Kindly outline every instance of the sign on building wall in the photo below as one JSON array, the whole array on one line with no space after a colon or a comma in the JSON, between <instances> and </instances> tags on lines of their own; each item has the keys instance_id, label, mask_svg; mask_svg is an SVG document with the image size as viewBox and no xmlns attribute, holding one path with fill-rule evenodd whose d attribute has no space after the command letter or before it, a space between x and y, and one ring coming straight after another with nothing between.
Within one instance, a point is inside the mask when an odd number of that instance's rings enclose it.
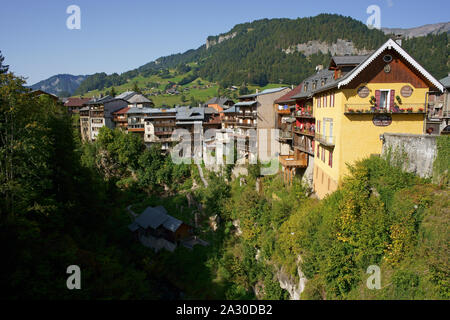
<instances>
[{"instance_id":1,"label":"sign on building wall","mask_svg":"<svg viewBox=\"0 0 450 320\"><path fill-rule=\"evenodd\" d=\"M406 85L402 87L400 92L403 98L404 97L410 97L412 95L413 91L412 87L411 87L407 85Z\"/></svg>"},{"instance_id":2,"label":"sign on building wall","mask_svg":"<svg viewBox=\"0 0 450 320\"><path fill-rule=\"evenodd\" d=\"M368 97L370 92L369 88L365 87L367 86L363 86L358 89L358 96L362 98L364 98Z\"/></svg>"},{"instance_id":3,"label":"sign on building wall","mask_svg":"<svg viewBox=\"0 0 450 320\"><path fill-rule=\"evenodd\" d=\"M386 127L384 126L389 126L392 122L392 117L389 115L383 114L379 114L381 115L375 115L373 118L373 123L375 126Z\"/></svg>"}]
</instances>

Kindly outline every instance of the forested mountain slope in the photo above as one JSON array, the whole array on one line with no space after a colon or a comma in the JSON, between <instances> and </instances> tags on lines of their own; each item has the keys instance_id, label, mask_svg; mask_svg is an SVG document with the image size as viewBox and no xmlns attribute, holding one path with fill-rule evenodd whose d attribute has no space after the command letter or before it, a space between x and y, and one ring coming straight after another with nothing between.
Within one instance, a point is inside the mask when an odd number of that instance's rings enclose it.
<instances>
[{"instance_id":1,"label":"forested mountain slope","mask_svg":"<svg viewBox=\"0 0 450 320\"><path fill-rule=\"evenodd\" d=\"M291 19L264 19L237 25L228 32L217 36L209 36L205 44L194 50L159 58L136 69L120 74L112 74L98 73L91 76L81 84L75 93L82 94L92 90L99 90L133 81L138 77L148 77L166 74L168 70L189 64L194 66L188 81L193 81L200 77L208 81L220 83L223 88L232 85L240 85L244 82L261 86L271 83L297 84L313 72L317 64L327 65L331 55L356 54L364 54L375 49L390 37L380 30L370 30L361 22L351 18L333 14L321 14L314 17ZM439 34L430 34L425 37L413 38L404 41L404 48L436 77L441 78L446 76L450 67L448 56L448 32Z\"/></svg>"}]
</instances>

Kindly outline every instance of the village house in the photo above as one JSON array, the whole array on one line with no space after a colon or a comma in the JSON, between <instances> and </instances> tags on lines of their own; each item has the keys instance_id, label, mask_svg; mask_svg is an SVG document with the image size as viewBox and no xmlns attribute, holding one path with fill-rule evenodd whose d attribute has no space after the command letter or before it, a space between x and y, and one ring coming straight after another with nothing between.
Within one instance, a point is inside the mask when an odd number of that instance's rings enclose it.
<instances>
[{"instance_id":1,"label":"village house","mask_svg":"<svg viewBox=\"0 0 450 320\"><path fill-rule=\"evenodd\" d=\"M130 231L134 233L139 240L145 245L154 249L157 251L164 248L172 252L180 242L193 236L193 227L167 214L167 210L162 206L158 206L156 207L147 207L128 227Z\"/></svg>"},{"instance_id":2,"label":"village house","mask_svg":"<svg viewBox=\"0 0 450 320\"><path fill-rule=\"evenodd\" d=\"M425 116L427 111L429 91L444 92L445 87L420 65L397 43L390 39L377 50L364 58L343 57L342 59L336 57L332 59L328 69L333 72L333 78L317 79L324 84L313 92L313 103L315 122L315 150L313 188L319 199L336 190L342 179L348 172L347 165L374 154L380 154L382 147L382 134L387 133L401 133L420 134L424 133L426 126Z\"/></svg>"},{"instance_id":3,"label":"village house","mask_svg":"<svg viewBox=\"0 0 450 320\"><path fill-rule=\"evenodd\" d=\"M239 107L233 106L223 111L224 116L222 118L222 129L229 129L233 131L233 133L236 126L237 116L239 112Z\"/></svg>"},{"instance_id":4,"label":"village house","mask_svg":"<svg viewBox=\"0 0 450 320\"><path fill-rule=\"evenodd\" d=\"M113 117L113 121L115 124L116 128L118 128L126 132L127 132L128 128L128 123L127 112L129 111L130 107L127 106L127 107L122 108L112 113Z\"/></svg>"},{"instance_id":5,"label":"village house","mask_svg":"<svg viewBox=\"0 0 450 320\"><path fill-rule=\"evenodd\" d=\"M302 83L278 99L274 101L275 111L275 118L276 116L275 127L280 131L276 137L276 140L278 144L277 150L279 155L279 160L282 166L284 177L284 181L288 183L292 182L296 170L300 168L305 168L307 165L307 156L298 150L293 148L294 131L296 119L295 117L296 113L296 100L292 98L294 96L298 94L302 91Z\"/></svg>"},{"instance_id":6,"label":"village house","mask_svg":"<svg viewBox=\"0 0 450 320\"><path fill-rule=\"evenodd\" d=\"M78 114L81 108L85 107L87 104L91 99L91 98L74 97L70 97L65 101L64 105L67 109L68 112L74 114Z\"/></svg>"},{"instance_id":7,"label":"village house","mask_svg":"<svg viewBox=\"0 0 450 320\"><path fill-rule=\"evenodd\" d=\"M234 101L226 97L214 97L209 100L205 103L205 107L213 108L214 109L218 112L219 112L222 117L224 115L222 111L226 110L234 105Z\"/></svg>"},{"instance_id":8,"label":"village house","mask_svg":"<svg viewBox=\"0 0 450 320\"><path fill-rule=\"evenodd\" d=\"M271 129L275 129L275 116L274 101L287 93L291 90L286 87L268 89L252 94L237 97L240 101L234 105L239 108L236 118L236 125L235 136L237 140L238 157L251 163L256 163L258 158L263 161L270 160L278 152L275 147L272 149L272 141L274 137Z\"/></svg>"},{"instance_id":9,"label":"village house","mask_svg":"<svg viewBox=\"0 0 450 320\"><path fill-rule=\"evenodd\" d=\"M29 94L34 97L46 96L47 97L54 101L54 102L58 104L60 103L60 99L55 95L44 91L39 89L35 89L37 90L32 90Z\"/></svg>"},{"instance_id":10,"label":"village house","mask_svg":"<svg viewBox=\"0 0 450 320\"><path fill-rule=\"evenodd\" d=\"M145 123L145 129L144 142L149 145L156 143L161 143L161 149L164 151L169 150L169 149L173 142L178 141L172 137L173 132L176 127L176 122L177 108L173 108L167 109L162 108L160 109L156 109L151 113L144 119Z\"/></svg>"},{"instance_id":11,"label":"village house","mask_svg":"<svg viewBox=\"0 0 450 320\"><path fill-rule=\"evenodd\" d=\"M113 112L121 109L127 106L128 102L122 99L114 98L110 96L106 96L101 98L95 98L89 101L86 105L87 106L80 109L80 120L81 134L83 141L95 141L101 127L105 126L111 129L115 129L115 124L113 120Z\"/></svg>"},{"instance_id":12,"label":"village house","mask_svg":"<svg viewBox=\"0 0 450 320\"><path fill-rule=\"evenodd\" d=\"M429 132L433 134L439 134L449 125L450 111L449 113L450 105L450 97L449 93L450 89L450 75L440 80L440 81L446 89L444 93L437 91L433 91L429 93L428 100L428 107L426 125L426 132Z\"/></svg>"}]
</instances>

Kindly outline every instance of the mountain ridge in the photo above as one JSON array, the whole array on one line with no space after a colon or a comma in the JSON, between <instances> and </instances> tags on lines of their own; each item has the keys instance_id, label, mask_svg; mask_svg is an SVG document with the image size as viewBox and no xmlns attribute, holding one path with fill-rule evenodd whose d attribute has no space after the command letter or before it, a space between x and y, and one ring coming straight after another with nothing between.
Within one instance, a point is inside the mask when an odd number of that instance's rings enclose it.
<instances>
[{"instance_id":1,"label":"mountain ridge","mask_svg":"<svg viewBox=\"0 0 450 320\"><path fill-rule=\"evenodd\" d=\"M79 86L89 75L80 75L62 74L58 74L44 80L38 82L30 86L31 89L35 90L39 89L59 96L68 96L72 95Z\"/></svg>"},{"instance_id":2,"label":"mountain ridge","mask_svg":"<svg viewBox=\"0 0 450 320\"><path fill-rule=\"evenodd\" d=\"M135 81L139 77L148 78L189 63L195 64L194 72L189 73L189 78L184 82L195 80L197 76L212 82L220 82L222 87L233 85L239 85L243 82L264 86L268 83L287 83L296 84L312 71L316 65L325 63L331 55L360 54L371 51L387 39L388 35L401 33L406 37L405 46L417 50L417 45L406 43L412 41L421 43L422 51L426 51L423 38L430 35L449 34L450 22L431 24L408 29L388 28L370 30L360 21L339 15L323 14L314 17L291 19L262 19L235 25L232 29L225 33L207 37L205 44L196 49L191 49L181 53L160 57L135 69L119 74L98 73L86 77L81 83L75 84L71 94L84 94L93 90L101 90ZM420 52L414 55L427 59L429 52ZM433 66L434 70L439 70L445 63L441 61ZM31 86L36 87L43 82L51 80L54 76ZM294 75L291 69L295 67L301 71ZM324 23L329 23L324 30L320 29ZM259 50L267 53L255 54ZM271 34L278 32L276 38ZM427 42L434 44L434 39ZM262 69L261 65L270 66Z\"/></svg>"}]
</instances>

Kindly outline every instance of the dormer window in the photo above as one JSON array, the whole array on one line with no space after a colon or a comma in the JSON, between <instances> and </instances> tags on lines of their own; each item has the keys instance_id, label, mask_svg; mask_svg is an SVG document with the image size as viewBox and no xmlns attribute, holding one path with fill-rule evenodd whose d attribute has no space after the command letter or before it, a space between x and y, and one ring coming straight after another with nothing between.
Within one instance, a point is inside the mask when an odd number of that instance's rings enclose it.
<instances>
[{"instance_id":1,"label":"dormer window","mask_svg":"<svg viewBox=\"0 0 450 320\"><path fill-rule=\"evenodd\" d=\"M317 85L317 81L313 82L313 90L315 90Z\"/></svg>"},{"instance_id":2,"label":"dormer window","mask_svg":"<svg viewBox=\"0 0 450 320\"><path fill-rule=\"evenodd\" d=\"M308 86L307 82L304 86L304 91L307 91L308 87Z\"/></svg>"}]
</instances>

